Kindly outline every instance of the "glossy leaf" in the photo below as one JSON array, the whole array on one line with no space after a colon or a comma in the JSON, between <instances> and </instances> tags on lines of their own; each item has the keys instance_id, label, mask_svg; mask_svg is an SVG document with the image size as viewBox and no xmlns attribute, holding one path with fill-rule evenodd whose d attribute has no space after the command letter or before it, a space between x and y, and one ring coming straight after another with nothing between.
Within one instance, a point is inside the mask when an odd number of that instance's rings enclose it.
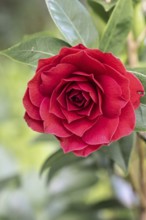
<instances>
[{"instance_id":1,"label":"glossy leaf","mask_svg":"<svg viewBox=\"0 0 146 220\"><path fill-rule=\"evenodd\" d=\"M103 0L91 0L89 1L93 1L99 4L103 7L105 11L109 11L112 7L113 8L117 1L118 0L112 0L109 2L107 2Z\"/></svg>"},{"instance_id":2,"label":"glossy leaf","mask_svg":"<svg viewBox=\"0 0 146 220\"><path fill-rule=\"evenodd\" d=\"M1 54L5 55L20 62L28 64L28 65L36 67L37 63L39 59L46 58L56 55L63 46L70 46L67 43L59 39L46 36L38 36L36 37L31 37L26 39L12 47L8 49L1 52Z\"/></svg>"},{"instance_id":3,"label":"glossy leaf","mask_svg":"<svg viewBox=\"0 0 146 220\"><path fill-rule=\"evenodd\" d=\"M136 111L136 126L135 130L140 131L146 131L146 105L142 104L140 106Z\"/></svg>"},{"instance_id":4,"label":"glossy leaf","mask_svg":"<svg viewBox=\"0 0 146 220\"><path fill-rule=\"evenodd\" d=\"M70 1L68 0L46 0L46 3L51 16L55 23L58 28L64 36L68 42L72 45L77 45L75 44L81 43L87 46L92 46L96 43L97 46L98 36L98 34L90 15L84 6L77 0Z\"/></svg>"},{"instance_id":5,"label":"glossy leaf","mask_svg":"<svg viewBox=\"0 0 146 220\"><path fill-rule=\"evenodd\" d=\"M48 158L47 159L44 163L41 169L41 174L47 169L52 168L52 170L50 174L49 173L50 177L48 178L52 178L55 173L60 169L74 162L81 160L82 158L77 157L72 154L73 153L63 154L65 153L61 150L63 149L59 149L58 151L53 154Z\"/></svg>"},{"instance_id":6,"label":"glossy leaf","mask_svg":"<svg viewBox=\"0 0 146 220\"><path fill-rule=\"evenodd\" d=\"M72 154L68 155L67 155L56 162L57 163L53 165L50 169L48 177L48 181L50 181L59 170L61 170L61 169L71 165L76 164L76 162L80 161L82 159L77 157L76 157Z\"/></svg>"},{"instance_id":7,"label":"glossy leaf","mask_svg":"<svg viewBox=\"0 0 146 220\"><path fill-rule=\"evenodd\" d=\"M116 142L112 143L110 146L106 146L102 148L101 148L100 152L104 153L106 156L106 153L109 157L111 159L116 163L122 168L124 172L127 172L128 170L129 163L132 150L134 141L134 134L131 135L126 137L125 137Z\"/></svg>"},{"instance_id":8,"label":"glossy leaf","mask_svg":"<svg viewBox=\"0 0 146 220\"><path fill-rule=\"evenodd\" d=\"M141 67L130 68L128 69L137 73L140 73L146 76L146 66Z\"/></svg>"},{"instance_id":9,"label":"glossy leaf","mask_svg":"<svg viewBox=\"0 0 146 220\"><path fill-rule=\"evenodd\" d=\"M62 153L64 154L63 157L58 160L53 164L52 165L50 168L48 177L48 181L52 181L51 180L57 172L63 169L63 168L70 167L71 169L72 165L74 167L76 167L82 171L79 172L85 172L87 175L88 171L90 173L97 171L97 160L94 159L90 156L86 158L77 157L72 153L66 154Z\"/></svg>"},{"instance_id":10,"label":"glossy leaf","mask_svg":"<svg viewBox=\"0 0 146 220\"><path fill-rule=\"evenodd\" d=\"M101 26L100 22L101 24L100 17L104 22L104 26L106 22L107 23L108 20L110 16L110 11L105 11L104 8L99 4L95 2L97 1L91 0L86 1L88 2L88 4L92 9L95 15L96 15L98 16L94 18L97 19L98 19L98 31L100 32L104 31L102 30L104 29L100 30L100 24Z\"/></svg>"},{"instance_id":11,"label":"glossy leaf","mask_svg":"<svg viewBox=\"0 0 146 220\"><path fill-rule=\"evenodd\" d=\"M113 52L114 54L118 54L120 50L122 50L124 44L127 36L131 28L132 20L133 8L132 4L132 0L118 0L116 7L115 7L109 20L102 36L100 44L100 49L104 51L105 52Z\"/></svg>"},{"instance_id":12,"label":"glossy leaf","mask_svg":"<svg viewBox=\"0 0 146 220\"><path fill-rule=\"evenodd\" d=\"M57 161L59 161L57 160L63 156L63 153L61 149L59 149L59 150L55 152L55 153L48 157L44 163L41 168L40 174L42 174L45 170L49 168Z\"/></svg>"}]
</instances>

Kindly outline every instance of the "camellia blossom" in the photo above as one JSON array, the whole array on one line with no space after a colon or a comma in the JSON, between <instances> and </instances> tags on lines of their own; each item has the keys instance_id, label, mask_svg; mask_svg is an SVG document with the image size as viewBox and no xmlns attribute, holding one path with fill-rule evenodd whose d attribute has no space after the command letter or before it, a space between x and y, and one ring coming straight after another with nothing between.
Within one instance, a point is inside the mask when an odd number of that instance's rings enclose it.
<instances>
[{"instance_id":1,"label":"camellia blossom","mask_svg":"<svg viewBox=\"0 0 146 220\"><path fill-rule=\"evenodd\" d=\"M132 133L134 129L136 121L135 114L135 110L140 106L140 97L144 95L144 88L140 81L132 73L127 71L121 61L112 54L110 53L104 53L97 49L91 49L87 48L81 44L71 48L67 47L62 48L58 55L45 59L39 59L38 66L35 75L28 83L28 86L23 99L23 102L26 112L24 117L27 123L32 129L36 131L55 135L60 142L62 148L65 153L72 152L78 156L86 156L95 151L104 145L108 145L117 140Z\"/></svg>"}]
</instances>

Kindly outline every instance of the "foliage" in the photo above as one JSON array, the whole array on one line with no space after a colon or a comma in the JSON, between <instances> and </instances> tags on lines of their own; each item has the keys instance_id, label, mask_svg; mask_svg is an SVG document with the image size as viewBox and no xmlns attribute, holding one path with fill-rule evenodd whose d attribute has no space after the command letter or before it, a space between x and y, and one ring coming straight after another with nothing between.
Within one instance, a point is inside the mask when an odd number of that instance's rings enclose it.
<instances>
[{"instance_id":1,"label":"foliage","mask_svg":"<svg viewBox=\"0 0 146 220\"><path fill-rule=\"evenodd\" d=\"M27 38L27 39L9 49L3 51L2 53L3 53L9 57L16 60L27 64L33 67L36 67L37 65L38 60L42 58L47 58L56 55L63 46L68 46L70 45L61 40L49 37L43 36L35 36L33 37Z\"/></svg>"}]
</instances>

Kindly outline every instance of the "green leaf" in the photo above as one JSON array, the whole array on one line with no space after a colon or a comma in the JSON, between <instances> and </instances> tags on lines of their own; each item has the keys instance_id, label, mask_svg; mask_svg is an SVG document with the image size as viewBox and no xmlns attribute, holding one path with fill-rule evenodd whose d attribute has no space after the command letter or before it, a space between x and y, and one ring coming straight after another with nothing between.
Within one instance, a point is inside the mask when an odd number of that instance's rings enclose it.
<instances>
[{"instance_id":1,"label":"green leaf","mask_svg":"<svg viewBox=\"0 0 146 220\"><path fill-rule=\"evenodd\" d=\"M72 154L73 153L64 154L63 150L61 149L58 150L58 151L53 154L48 158L47 159L44 163L41 169L41 173L40 171L41 175L46 169L51 168L52 168L52 169L49 174L49 179L51 179L58 170L61 169L67 165L68 167L68 165L78 161L82 159L82 158L77 157Z\"/></svg>"},{"instance_id":2,"label":"green leaf","mask_svg":"<svg viewBox=\"0 0 146 220\"><path fill-rule=\"evenodd\" d=\"M45 0L49 11L51 16L55 23L58 28L64 36L68 42L72 45L77 45L75 44L81 43L87 46L92 46L96 43L97 45L98 38L98 34L90 15L84 6L77 0L71 0L73 1L67 0Z\"/></svg>"},{"instance_id":3,"label":"green leaf","mask_svg":"<svg viewBox=\"0 0 146 220\"><path fill-rule=\"evenodd\" d=\"M92 9L95 14L96 15L97 15L96 19L98 19L98 26L99 26L101 22L100 19L100 18L105 22L103 23L107 23L108 20L110 16L110 11L106 12L103 7L99 4L98 4L93 0L88 0L88 2L87 0L88 4ZM103 27L101 31L100 30L100 28L98 27L98 31L102 33Z\"/></svg>"},{"instance_id":4,"label":"green leaf","mask_svg":"<svg viewBox=\"0 0 146 220\"><path fill-rule=\"evenodd\" d=\"M133 9L132 4L132 0L119 0L116 5L109 20L105 29L103 35L101 39L100 45L100 49L105 52L113 52L114 54L118 54L123 48L126 38L130 30L132 22Z\"/></svg>"},{"instance_id":5,"label":"green leaf","mask_svg":"<svg viewBox=\"0 0 146 220\"><path fill-rule=\"evenodd\" d=\"M146 67L145 66L143 67L127 68L132 72L134 71L134 72L142 74L146 76Z\"/></svg>"},{"instance_id":6,"label":"green leaf","mask_svg":"<svg viewBox=\"0 0 146 220\"><path fill-rule=\"evenodd\" d=\"M57 160L63 156L63 153L61 149L59 149L59 150L55 152L55 153L48 157L44 163L41 168L40 174L42 174L45 170L49 168L57 161L59 161Z\"/></svg>"},{"instance_id":7,"label":"green leaf","mask_svg":"<svg viewBox=\"0 0 146 220\"><path fill-rule=\"evenodd\" d=\"M112 0L108 2L107 0L107 2L104 0L91 0L89 1L93 1L99 4L103 7L106 12L110 10L110 9L114 7L117 1L118 0Z\"/></svg>"},{"instance_id":8,"label":"green leaf","mask_svg":"<svg viewBox=\"0 0 146 220\"><path fill-rule=\"evenodd\" d=\"M67 167L71 165L75 164L81 160L83 159L75 156L71 153L69 155L65 155L56 162L54 163L50 169L48 179L48 181L50 181L58 171L65 167Z\"/></svg>"},{"instance_id":9,"label":"green leaf","mask_svg":"<svg viewBox=\"0 0 146 220\"><path fill-rule=\"evenodd\" d=\"M26 39L12 47L6 50L0 52L2 54L18 61L24 63L28 64L28 65L36 67L37 63L39 59L46 58L56 55L62 47L67 46L69 47L70 45L63 41L62 40L46 36L39 36L35 37L31 37Z\"/></svg>"},{"instance_id":10,"label":"green leaf","mask_svg":"<svg viewBox=\"0 0 146 220\"><path fill-rule=\"evenodd\" d=\"M102 154L107 154L109 157L111 159L121 167L123 171L127 173L130 159L131 154L133 146L134 140L134 134L131 135L126 137L125 137L116 142L112 143L110 146L106 146L101 148L100 152L102 152Z\"/></svg>"},{"instance_id":11,"label":"green leaf","mask_svg":"<svg viewBox=\"0 0 146 220\"><path fill-rule=\"evenodd\" d=\"M146 119L145 121L146 117L146 105L142 104L140 106L136 111L136 126L135 130L140 131L146 131Z\"/></svg>"}]
</instances>

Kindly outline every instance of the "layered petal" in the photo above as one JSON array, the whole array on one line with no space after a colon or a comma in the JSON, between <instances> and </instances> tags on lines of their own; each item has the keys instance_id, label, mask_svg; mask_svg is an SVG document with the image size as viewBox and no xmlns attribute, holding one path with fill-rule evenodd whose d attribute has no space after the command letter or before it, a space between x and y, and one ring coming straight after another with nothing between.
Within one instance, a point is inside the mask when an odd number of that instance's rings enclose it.
<instances>
[{"instance_id":1,"label":"layered petal","mask_svg":"<svg viewBox=\"0 0 146 220\"><path fill-rule=\"evenodd\" d=\"M108 76L115 80L118 85L120 86L122 93L122 98L126 100L127 101L129 101L130 96L129 87L129 80L126 78L128 77L126 77L121 74L116 70L106 65L105 64L106 72L105 76Z\"/></svg>"},{"instance_id":2,"label":"layered petal","mask_svg":"<svg viewBox=\"0 0 146 220\"><path fill-rule=\"evenodd\" d=\"M29 94L29 89L27 89L23 98L23 104L26 110L28 115L32 118L36 120L41 120L41 118L39 112L39 108L33 105L30 99Z\"/></svg>"},{"instance_id":3,"label":"layered petal","mask_svg":"<svg viewBox=\"0 0 146 220\"><path fill-rule=\"evenodd\" d=\"M132 103L134 107L134 109L137 109L139 107L140 103L140 99L143 95L144 97L144 88L142 84L138 78L134 76L135 75L129 72L127 72L127 76L129 80L130 84L129 86L130 88L130 100Z\"/></svg>"},{"instance_id":4,"label":"layered petal","mask_svg":"<svg viewBox=\"0 0 146 220\"><path fill-rule=\"evenodd\" d=\"M80 44L77 45L73 47L65 47L61 49L59 55L61 56L59 57L64 57L68 55L75 54L82 50L85 50L86 48L84 45Z\"/></svg>"},{"instance_id":5,"label":"layered petal","mask_svg":"<svg viewBox=\"0 0 146 220\"><path fill-rule=\"evenodd\" d=\"M99 150L102 145L88 145L88 146L80 150L74 150L73 152L76 156L85 157L86 157L92 153L98 150Z\"/></svg>"},{"instance_id":6,"label":"layered petal","mask_svg":"<svg viewBox=\"0 0 146 220\"><path fill-rule=\"evenodd\" d=\"M124 76L126 76L126 69L123 64L120 60L120 59L116 57L111 53L104 53L104 55L102 57L103 63L106 64L114 69L120 73Z\"/></svg>"},{"instance_id":7,"label":"layered petal","mask_svg":"<svg viewBox=\"0 0 146 220\"><path fill-rule=\"evenodd\" d=\"M36 72L39 72L43 69L47 67L48 71L49 69L50 64L52 67L54 64L54 67L57 63L58 65L59 59L59 55L56 55L48 58L40 59L38 62L38 66Z\"/></svg>"},{"instance_id":8,"label":"layered petal","mask_svg":"<svg viewBox=\"0 0 146 220\"><path fill-rule=\"evenodd\" d=\"M121 88L114 79L108 76L102 75L99 80L101 85L102 85L103 91L104 89L104 94L102 96L102 109L103 113L105 116L113 118L114 117L118 117L120 115L121 111L121 109L125 106L127 102L122 98L122 92Z\"/></svg>"},{"instance_id":9,"label":"layered petal","mask_svg":"<svg viewBox=\"0 0 146 220\"><path fill-rule=\"evenodd\" d=\"M48 133L53 134L59 137L67 137L71 136L71 132L70 132L66 129L65 128L62 124L62 120L59 118L58 118L52 114L50 113L49 113L45 121L44 122L44 129L45 133Z\"/></svg>"},{"instance_id":10,"label":"layered petal","mask_svg":"<svg viewBox=\"0 0 146 220\"><path fill-rule=\"evenodd\" d=\"M103 114L103 112L101 108L102 104L101 103L103 102L99 102L98 106L97 104L94 104L91 110L89 117L90 120L95 120L95 119Z\"/></svg>"},{"instance_id":11,"label":"layered petal","mask_svg":"<svg viewBox=\"0 0 146 220\"><path fill-rule=\"evenodd\" d=\"M43 121L41 120L37 120L33 119L26 113L25 112L24 118L27 123L27 124L32 130L43 133L44 132Z\"/></svg>"},{"instance_id":12,"label":"layered petal","mask_svg":"<svg viewBox=\"0 0 146 220\"><path fill-rule=\"evenodd\" d=\"M98 101L98 97L97 92L98 88L95 88L95 86L93 82L92 83L88 82L79 82L77 85L79 86L81 90L89 93L91 98L92 98L92 99L96 104Z\"/></svg>"},{"instance_id":13,"label":"layered petal","mask_svg":"<svg viewBox=\"0 0 146 220\"><path fill-rule=\"evenodd\" d=\"M134 109L131 103L130 102L122 109L121 114L119 118L119 123L116 131L112 138L112 141L115 141L123 137L131 134L134 129L136 121L136 117L135 114Z\"/></svg>"},{"instance_id":14,"label":"layered petal","mask_svg":"<svg viewBox=\"0 0 146 220\"><path fill-rule=\"evenodd\" d=\"M43 96L41 93L40 89L41 77L40 73L38 73L36 72L35 76L28 82L29 94L30 99L33 104L34 105L38 107L39 107L44 97Z\"/></svg>"},{"instance_id":15,"label":"layered petal","mask_svg":"<svg viewBox=\"0 0 146 220\"><path fill-rule=\"evenodd\" d=\"M90 117L92 110L93 109L95 104L94 104L91 100L87 106L80 110L78 110L78 114L84 116L89 117L90 120ZM97 111L99 112L97 112L99 116L100 114L99 107Z\"/></svg>"},{"instance_id":16,"label":"layered petal","mask_svg":"<svg viewBox=\"0 0 146 220\"><path fill-rule=\"evenodd\" d=\"M76 150L80 150L84 149L87 145L86 143L82 141L82 139L74 135L71 136L67 138L59 138L60 142L61 142L61 146L64 152L66 153Z\"/></svg>"},{"instance_id":17,"label":"layered petal","mask_svg":"<svg viewBox=\"0 0 146 220\"><path fill-rule=\"evenodd\" d=\"M111 53L104 53L101 51L97 49L86 49L86 53L93 58L99 61L104 64L106 64L110 67L111 67L123 75L126 75L126 70L123 64L120 60L120 59L116 57Z\"/></svg>"},{"instance_id":18,"label":"layered petal","mask_svg":"<svg viewBox=\"0 0 146 220\"><path fill-rule=\"evenodd\" d=\"M69 111L65 109L62 108L61 111L62 109L62 114L63 112L65 119L66 117L67 122L65 123L69 123L69 124L74 121L78 120L84 117L85 116L80 115L77 113L73 111Z\"/></svg>"},{"instance_id":19,"label":"layered petal","mask_svg":"<svg viewBox=\"0 0 146 220\"><path fill-rule=\"evenodd\" d=\"M72 123L67 123L65 120L63 123L64 127L74 134L78 136L82 137L84 133L92 127L96 122L96 120L90 121L92 120L88 120L88 118L84 118L86 117L79 119L75 121L70 122Z\"/></svg>"},{"instance_id":20,"label":"layered petal","mask_svg":"<svg viewBox=\"0 0 146 220\"><path fill-rule=\"evenodd\" d=\"M59 102L58 103L58 99L60 91L59 89L58 91L57 87L53 92L52 97L51 95L50 103L49 112L55 115L60 118L64 119L65 118L61 110L61 106ZM64 97L64 100L62 96L62 106L63 104L66 105L66 101Z\"/></svg>"},{"instance_id":21,"label":"layered petal","mask_svg":"<svg viewBox=\"0 0 146 220\"><path fill-rule=\"evenodd\" d=\"M106 117L102 116L97 120L97 121L90 129L85 132L82 138L85 142L86 143L90 145L97 145L102 144L102 145L110 143L111 140L114 134L117 129L119 123L119 119L118 118L110 119Z\"/></svg>"},{"instance_id":22,"label":"layered petal","mask_svg":"<svg viewBox=\"0 0 146 220\"><path fill-rule=\"evenodd\" d=\"M48 133L53 134L59 137L67 137L71 135L71 133L66 129L64 127L62 123L62 120L54 115L50 113L49 112L50 100L48 98L44 98L44 99L40 107L40 114L44 122L44 129L45 133Z\"/></svg>"},{"instance_id":23,"label":"layered petal","mask_svg":"<svg viewBox=\"0 0 146 220\"><path fill-rule=\"evenodd\" d=\"M64 64L59 64L55 67L52 68L48 71L42 73L41 76L41 81L42 79L40 87L41 91L45 92L46 95L51 95L53 91L61 80L68 77L70 74L76 70L76 67L70 64L66 64L62 63Z\"/></svg>"},{"instance_id":24,"label":"layered petal","mask_svg":"<svg viewBox=\"0 0 146 220\"><path fill-rule=\"evenodd\" d=\"M75 54L66 56L67 57L62 58L61 63L68 63L73 65L76 66L78 71L82 71L86 73L90 73L90 74L94 73L98 74L99 73L104 73L105 71L104 65L97 60L94 59L87 54L85 50L81 50L81 51Z\"/></svg>"}]
</instances>

